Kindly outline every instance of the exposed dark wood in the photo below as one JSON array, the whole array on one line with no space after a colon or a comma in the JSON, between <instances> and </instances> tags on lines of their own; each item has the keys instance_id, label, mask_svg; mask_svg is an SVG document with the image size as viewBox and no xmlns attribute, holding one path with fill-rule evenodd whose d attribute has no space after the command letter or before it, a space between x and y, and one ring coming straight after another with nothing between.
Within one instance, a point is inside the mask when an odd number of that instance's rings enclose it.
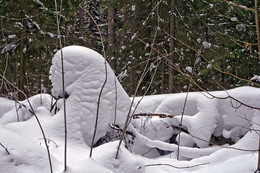
<instances>
[{"instance_id":1,"label":"exposed dark wood","mask_svg":"<svg viewBox=\"0 0 260 173\"><path fill-rule=\"evenodd\" d=\"M24 29L26 28L23 28L21 32L20 38L21 36L20 45L20 50L19 54L20 52L19 63L19 67L18 84L18 88L20 91L24 91L24 41L25 33ZM25 0L22 0L21 3L21 10L20 15L22 22L22 23L25 27L25 15L24 10L25 4ZM20 92L18 92L18 98L19 100L23 100L25 99L24 95Z\"/></svg>"},{"instance_id":2,"label":"exposed dark wood","mask_svg":"<svg viewBox=\"0 0 260 173\"><path fill-rule=\"evenodd\" d=\"M175 116L173 115L160 114L152 113L138 113L140 114L135 114L134 113L133 118L137 118L141 116L157 116L161 118L172 118Z\"/></svg>"},{"instance_id":3,"label":"exposed dark wood","mask_svg":"<svg viewBox=\"0 0 260 173\"><path fill-rule=\"evenodd\" d=\"M115 7L111 6L110 6L108 10L108 15L107 19L108 21L108 38L107 51L107 55L109 59L109 63L112 69L115 71L116 67L115 52Z\"/></svg>"},{"instance_id":4,"label":"exposed dark wood","mask_svg":"<svg viewBox=\"0 0 260 173\"><path fill-rule=\"evenodd\" d=\"M170 26L170 36L171 34L170 43L170 56L169 58L171 62L169 62L171 63L169 64L174 63L175 56L174 52L175 48L175 39L174 41L175 33L175 0L171 0L171 9ZM169 88L168 92L170 93L174 93L174 80L173 78L174 74L174 70L170 64L169 66Z\"/></svg>"}]
</instances>

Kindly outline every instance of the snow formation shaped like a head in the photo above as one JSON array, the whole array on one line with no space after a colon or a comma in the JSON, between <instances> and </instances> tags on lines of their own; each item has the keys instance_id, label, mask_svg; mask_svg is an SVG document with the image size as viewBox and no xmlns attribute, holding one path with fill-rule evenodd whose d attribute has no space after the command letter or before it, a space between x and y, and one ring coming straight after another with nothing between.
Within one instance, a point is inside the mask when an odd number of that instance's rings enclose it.
<instances>
[{"instance_id":1,"label":"snow formation shaped like a head","mask_svg":"<svg viewBox=\"0 0 260 173\"><path fill-rule=\"evenodd\" d=\"M63 58L64 64L65 88L67 92L69 92L67 87L77 80L79 77L88 73L90 68L92 69L94 67L98 72L99 70L104 71L104 59L100 54L95 51L88 48L83 47L79 46L69 46L62 49ZM52 90L52 94L56 97L62 96L62 70L61 55L61 51L58 51L55 55L53 59L52 65L50 71L50 78L52 82L53 87ZM100 77L105 78L105 73L97 77Z\"/></svg>"},{"instance_id":2,"label":"snow formation shaped like a head","mask_svg":"<svg viewBox=\"0 0 260 173\"><path fill-rule=\"evenodd\" d=\"M72 137L78 138L82 137L87 144L90 145L92 138L97 111L97 104L100 91L104 83L106 76L105 60L103 56L91 49L80 46L70 46L62 48L63 60L64 64L65 92L69 96L66 101L67 107L67 116L68 123ZM125 120L126 114L128 111L130 103L130 99L118 81L108 63L106 63L107 67L107 81L103 90L101 97L99 112L98 127L96 139L104 136L108 127L109 123L116 121L117 124L122 124ZM52 94L56 97L62 96L62 76L61 51L58 51L53 58L53 64L50 70L50 77L53 86L52 90ZM63 114L62 108L57 114ZM76 133L78 137L75 137Z\"/></svg>"}]
</instances>

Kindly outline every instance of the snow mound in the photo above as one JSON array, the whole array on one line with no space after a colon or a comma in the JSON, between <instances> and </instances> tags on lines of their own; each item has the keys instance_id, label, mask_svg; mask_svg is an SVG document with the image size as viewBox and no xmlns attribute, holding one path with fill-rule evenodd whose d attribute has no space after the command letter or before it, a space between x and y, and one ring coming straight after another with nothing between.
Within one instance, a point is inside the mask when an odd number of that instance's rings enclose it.
<instances>
[{"instance_id":1,"label":"snow mound","mask_svg":"<svg viewBox=\"0 0 260 173\"><path fill-rule=\"evenodd\" d=\"M200 148L203 148L208 146L212 135L216 136L220 136L222 135L227 138L231 138L235 142L239 140L248 130L251 126L252 116L260 112L259 110L250 108L240 103L240 102L255 107L259 107L260 103L260 99L255 99L255 95L260 95L260 91L258 88L248 87L242 87L225 91L212 92L208 93L192 92L189 93L184 113L182 124L184 128L188 130L193 139ZM175 116L172 120L167 120L167 123L177 126L180 124L186 93L179 94L169 94L150 96L145 96L142 101L138 106L135 113L144 113L145 109L149 113L158 113ZM149 120L154 124L158 121L156 118ZM140 98L136 98L135 101L134 107L136 106ZM143 131L145 136L149 136L150 132ZM234 100L228 96L235 96ZM149 138L154 138L150 136Z\"/></svg>"},{"instance_id":2,"label":"snow mound","mask_svg":"<svg viewBox=\"0 0 260 173\"><path fill-rule=\"evenodd\" d=\"M6 103L4 104L0 104L0 118L7 112L9 112L12 108L13 110L13 108L15 104L15 102L5 98L0 98L0 102L2 103Z\"/></svg>"},{"instance_id":3,"label":"snow mound","mask_svg":"<svg viewBox=\"0 0 260 173\"><path fill-rule=\"evenodd\" d=\"M114 141L104 134L115 131L120 135L130 104L130 99L127 95L103 57L95 51L79 46L70 46L62 49L64 61L65 77L66 106L68 134L67 161L68 173L102 172L107 173L148 173L163 172L167 173L176 172L235 172L242 173L255 171L257 163L257 153L259 141L260 122L259 109L260 101L257 96L260 95L260 89L251 87L243 87L225 91L217 91L208 93L194 92L188 93L186 108L183 109L186 93L145 96L137 108L135 113L151 113L175 115L171 118L165 118L149 116L132 119L126 131L126 135L120 148L118 158L115 159L119 141ZM39 126L39 121L45 134L54 172L63 172L64 152L64 107L62 99L61 50L55 54L50 72L50 77L53 84L52 93L58 100L54 110L55 101L50 95L46 94L35 95L27 100L15 103L4 99L0 99L0 173L41 173L50 172L49 163L42 132ZM105 136L108 142L93 149L93 156L89 157L91 143L97 112L98 100L103 84L104 86L99 105L99 115L95 142L100 138ZM225 143L220 146L209 145L214 138L217 142L218 137L230 139L233 143ZM136 98L133 107L134 109L141 98ZM180 135L178 128L181 122L182 127ZM110 126L116 128L111 131ZM107 74L107 82L104 84ZM111 122L117 124L112 126Z\"/></svg>"},{"instance_id":4,"label":"snow mound","mask_svg":"<svg viewBox=\"0 0 260 173\"><path fill-rule=\"evenodd\" d=\"M91 144L97 112L98 98L102 87L105 81L106 75L108 76L101 96L99 111L98 125L96 137L96 141L105 135L107 128L110 123L114 123L121 125L125 120L126 114L130 106L130 99L114 75L113 71L103 57L98 53L93 50L79 46L69 46L62 49L64 64L65 91L68 96L66 101L67 107L67 117L70 127L75 127L74 130L70 129L69 135L73 137L76 133L80 132L85 142L89 145ZM52 94L58 98L58 97L62 96L61 50L55 54L50 71L50 77L53 86L52 90ZM62 107L56 116L63 118L63 109ZM105 70L107 65L107 71Z\"/></svg>"},{"instance_id":5,"label":"snow mound","mask_svg":"<svg viewBox=\"0 0 260 173\"><path fill-rule=\"evenodd\" d=\"M13 122L25 121L29 119L33 116L32 112L32 108L37 114L40 110L41 111L47 110L45 112L49 114L50 114L51 104L51 96L48 94L39 94L34 96L33 96L27 100L22 101L15 103L17 102L13 102L12 104L14 108L5 113L0 120L0 125L4 125Z\"/></svg>"}]
</instances>

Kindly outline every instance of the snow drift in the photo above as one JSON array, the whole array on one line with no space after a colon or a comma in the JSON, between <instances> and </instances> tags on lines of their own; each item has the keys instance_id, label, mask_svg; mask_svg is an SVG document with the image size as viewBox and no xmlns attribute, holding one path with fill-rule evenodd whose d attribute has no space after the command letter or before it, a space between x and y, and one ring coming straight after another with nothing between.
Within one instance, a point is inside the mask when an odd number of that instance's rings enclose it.
<instances>
[{"instance_id":1,"label":"snow drift","mask_svg":"<svg viewBox=\"0 0 260 173\"><path fill-rule=\"evenodd\" d=\"M76 126L82 135L85 142L89 145L91 144L97 110L97 102L102 87L105 81L106 75L108 76L103 91L101 94L101 100L99 110L98 128L97 131L96 140L105 135L109 123L122 124L125 120L126 114L130 105L130 100L126 93L121 86L114 74L112 70L101 55L90 49L78 46L70 46L64 48L62 53L63 53L65 77L65 92L69 95L66 101L68 108L68 122L74 122L69 126ZM53 57L53 64L50 70L50 77L53 86L52 90L52 94L57 97L62 96L61 57L61 50ZM56 116L63 117L63 109L62 107ZM72 131L69 133L73 136L77 131Z\"/></svg>"},{"instance_id":2,"label":"snow drift","mask_svg":"<svg viewBox=\"0 0 260 173\"><path fill-rule=\"evenodd\" d=\"M68 173L103 172L122 172L126 173L161 172L253 172L256 168L260 122L259 109L253 109L260 106L260 99L256 96L260 95L260 89L251 87L243 87L225 91L217 91L208 93L192 92L188 94L187 104L183 112L183 108L186 93L145 96L136 109L136 113L157 113L175 116L173 118L145 117L140 117L132 120L127 130L127 135L125 139L125 146L121 146L118 159L114 159L119 142L112 139L106 143L94 149L92 158L88 158L97 112L98 98L103 85L105 85L101 94L96 141L105 136L110 129L109 124L116 124L119 129L123 127L129 108L131 100L117 80L112 70L101 55L90 49L78 46L70 46L62 49L64 61L68 136ZM50 77L53 86L52 94L57 100L56 109L52 109L56 100L47 94L37 95L18 103L4 99L0 99L1 104L0 117L0 173L22 173L49 172L49 167L45 145L40 129L32 112L34 110L41 123L47 139L53 165L54 172L63 172L64 135L62 93L61 50L55 54L50 71ZM230 143L223 141L218 147L212 143L220 143L215 138L227 139ZM176 127L180 125L182 113L183 114L182 129L181 135ZM136 98L133 107L134 109L141 98ZM179 160L177 160L178 143L180 141ZM231 95L234 99L227 97Z\"/></svg>"}]
</instances>

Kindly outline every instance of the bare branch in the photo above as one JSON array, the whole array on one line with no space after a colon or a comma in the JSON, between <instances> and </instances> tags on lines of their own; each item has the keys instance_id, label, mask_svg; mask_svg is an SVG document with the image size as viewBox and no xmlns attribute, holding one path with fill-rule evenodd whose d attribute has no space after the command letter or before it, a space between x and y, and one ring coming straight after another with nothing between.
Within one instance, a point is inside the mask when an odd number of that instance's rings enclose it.
<instances>
[{"instance_id":1,"label":"bare branch","mask_svg":"<svg viewBox=\"0 0 260 173\"><path fill-rule=\"evenodd\" d=\"M158 25L155 32L151 46L150 46L151 48L148 59L146 62L145 67L141 76L136 87L134 95L132 99L132 101L130 105L128 114L127 115L123 130L123 132L120 139L115 158L117 159L119 154L120 147L124 138L127 128L129 125L132 117L140 102L144 96L148 91L150 87L156 73L157 69L156 67L156 69L148 87L146 91L141 99L136 106L134 110L131 115L131 113L132 107L138 90L144 78L148 72L149 71L148 67L149 61L150 63L151 56L154 50L152 46L154 45L158 30L159 30L159 17L158 8L161 1L155 6L157 7L157 11L158 21L157 23Z\"/></svg>"},{"instance_id":2,"label":"bare branch","mask_svg":"<svg viewBox=\"0 0 260 173\"><path fill-rule=\"evenodd\" d=\"M145 165L146 167L155 166L167 166L172 167L178 169L183 169L192 168L205 165L208 164L209 164L209 162L207 163L203 163L190 166L184 166L182 167L176 166L169 164L160 163L156 164L151 164Z\"/></svg>"},{"instance_id":3,"label":"bare branch","mask_svg":"<svg viewBox=\"0 0 260 173\"><path fill-rule=\"evenodd\" d=\"M229 4L235 6L246 10L255 11L255 9L246 7L247 6L240 5L227 0L222 0Z\"/></svg>"},{"instance_id":4,"label":"bare branch","mask_svg":"<svg viewBox=\"0 0 260 173\"><path fill-rule=\"evenodd\" d=\"M106 55L105 49L104 42L101 31L96 21L93 17L89 12L87 9L86 11L84 7L82 7L84 1L79 5L81 9L82 9L90 16L92 21L94 22L99 32L99 34L101 41L103 51L103 55L105 59L104 58L105 72L105 79L103 84L99 93L97 104L96 116L94 132L93 134L91 146L89 157L92 157L92 155L94 144L96 134L97 130L98 126L97 128L98 123L99 111L100 104L102 93L104 89L107 82L108 76L107 66Z\"/></svg>"},{"instance_id":5,"label":"bare branch","mask_svg":"<svg viewBox=\"0 0 260 173\"><path fill-rule=\"evenodd\" d=\"M181 74L195 85L202 91L206 93L213 98L218 99L231 99L236 101L241 104L245 106L253 109L260 110L260 107L252 106L245 103L237 99L230 95L229 95L225 97L219 97L212 94L206 90L201 87L197 82L193 80L190 76L186 74L178 67L173 63L170 63L170 67L171 65L175 70ZM213 68L222 73L227 74L243 81L247 81L247 82L256 84L258 86L260 86L260 85L249 80L241 78L235 75L228 72L225 72L220 69L216 67L211 63L202 55L199 56L203 57L209 64L211 64ZM187 47L194 51L196 51L196 50L182 41L176 38L175 39ZM164 55L163 55L156 49L152 47L152 49L153 49L164 58L169 61L168 57ZM139 41L140 41L145 44L148 44L142 40L141 39L137 37ZM170 36L165 30L164 32Z\"/></svg>"},{"instance_id":6,"label":"bare branch","mask_svg":"<svg viewBox=\"0 0 260 173\"><path fill-rule=\"evenodd\" d=\"M64 63L63 50L62 50L63 48L61 40L60 25L60 19L58 15L58 12L57 1L55 0L55 7L56 15L57 31L59 44L60 48L61 56L61 63L62 67L61 71L62 75L62 85L63 99L64 117L64 170L66 173L67 167L67 123L66 106L66 99L65 94L66 96L65 89L65 81L64 76L65 72L64 71ZM61 1L60 9L62 9L62 0ZM62 12L61 10L60 13Z\"/></svg>"},{"instance_id":7,"label":"bare branch","mask_svg":"<svg viewBox=\"0 0 260 173\"><path fill-rule=\"evenodd\" d=\"M0 146L5 150L8 155L10 155L10 153L6 147L1 143L0 142Z\"/></svg>"}]
</instances>

